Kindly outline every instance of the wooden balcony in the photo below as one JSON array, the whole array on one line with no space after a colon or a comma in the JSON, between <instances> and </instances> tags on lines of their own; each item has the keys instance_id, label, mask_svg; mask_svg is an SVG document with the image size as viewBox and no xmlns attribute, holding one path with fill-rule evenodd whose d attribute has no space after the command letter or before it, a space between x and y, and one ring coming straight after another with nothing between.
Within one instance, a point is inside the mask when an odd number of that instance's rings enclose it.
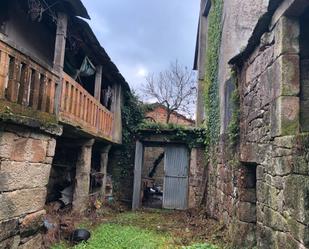
<instances>
[{"instance_id":1,"label":"wooden balcony","mask_svg":"<svg viewBox=\"0 0 309 249\"><path fill-rule=\"evenodd\" d=\"M97 137L103 138L112 141L113 121L113 114L102 105L81 86L69 76L64 74L60 100L59 117L55 112L57 82L59 82L59 78L48 66L44 66L0 40L0 114L6 113L8 108L11 116L18 115L38 120L42 122L48 119L48 122L52 121L57 123L57 121L77 127L85 132Z\"/></svg>"},{"instance_id":2,"label":"wooden balcony","mask_svg":"<svg viewBox=\"0 0 309 249\"><path fill-rule=\"evenodd\" d=\"M62 122L72 124L72 125L81 127L81 129L87 131L92 134L102 137L112 141L113 118L113 114L109 111L98 101L92 96L80 85L69 76L66 74L64 74L62 91L61 98L60 115L60 119Z\"/></svg>"},{"instance_id":3,"label":"wooden balcony","mask_svg":"<svg viewBox=\"0 0 309 249\"><path fill-rule=\"evenodd\" d=\"M5 43L0 41L0 91L1 111L6 108L13 114L25 116L41 120L47 117L50 123L51 119L47 116L54 116L55 108L54 110L55 101L56 81L60 78L49 69L41 65L28 56L25 55L16 50Z\"/></svg>"}]
</instances>

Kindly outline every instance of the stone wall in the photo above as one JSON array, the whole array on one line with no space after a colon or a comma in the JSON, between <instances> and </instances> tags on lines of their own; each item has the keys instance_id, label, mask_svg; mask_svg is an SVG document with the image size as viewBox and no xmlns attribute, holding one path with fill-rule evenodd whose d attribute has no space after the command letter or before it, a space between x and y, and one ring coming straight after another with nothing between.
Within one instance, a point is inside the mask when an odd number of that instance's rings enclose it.
<instances>
[{"instance_id":1,"label":"stone wall","mask_svg":"<svg viewBox=\"0 0 309 249\"><path fill-rule=\"evenodd\" d=\"M195 208L199 207L203 200L206 189L206 169L207 169L205 165L205 148L195 148L191 149L190 165L189 178L189 204L188 202L189 208Z\"/></svg>"},{"instance_id":2,"label":"stone wall","mask_svg":"<svg viewBox=\"0 0 309 249\"><path fill-rule=\"evenodd\" d=\"M309 244L309 239L307 231L308 223L307 213L309 177L308 172L308 161L305 156L303 147L306 142L300 142L299 128L300 118L300 101L299 96L300 88L299 37L299 23L297 19L282 17L270 32L263 35L259 45L246 61L240 70L239 77L240 107L240 144L239 153L231 150L227 139L223 137L217 151L212 151L216 156L211 162L209 169L209 187L207 205L209 213L213 216L230 224L230 228L232 239L240 248L257 244L258 248L268 249L279 248L307 248Z\"/></svg>"},{"instance_id":3,"label":"stone wall","mask_svg":"<svg viewBox=\"0 0 309 249\"><path fill-rule=\"evenodd\" d=\"M297 221L290 214L288 200L291 196L289 181L294 178L293 173L293 135L297 135L299 131L299 99L298 95L300 91L299 72L299 25L297 19L282 17L272 31L263 35L260 45L253 53L242 68L240 89L241 93L241 138L240 161L257 164L256 176L257 200L256 206L257 226L257 244L259 248L282 248L283 245L287 245L291 248L301 248L300 242L305 242L295 235L292 226L297 226Z\"/></svg>"},{"instance_id":4,"label":"stone wall","mask_svg":"<svg viewBox=\"0 0 309 249\"><path fill-rule=\"evenodd\" d=\"M220 83L220 106L221 128L221 135L226 132L224 123L225 119L225 95L226 82L231 78L231 71L228 62L231 58L237 55L246 46L251 35L259 19L267 10L269 0L228 0L224 2L222 18L222 25L223 29L222 32L219 62L219 70L218 79Z\"/></svg>"},{"instance_id":5,"label":"stone wall","mask_svg":"<svg viewBox=\"0 0 309 249\"><path fill-rule=\"evenodd\" d=\"M46 186L48 182L51 165L55 151L56 140L52 136L27 128L23 128L19 126L7 125L2 125L0 132L0 229L0 248L40 248L42 240L41 235L38 233L42 226L43 222L43 217L45 214L44 207L46 199Z\"/></svg>"}]
</instances>

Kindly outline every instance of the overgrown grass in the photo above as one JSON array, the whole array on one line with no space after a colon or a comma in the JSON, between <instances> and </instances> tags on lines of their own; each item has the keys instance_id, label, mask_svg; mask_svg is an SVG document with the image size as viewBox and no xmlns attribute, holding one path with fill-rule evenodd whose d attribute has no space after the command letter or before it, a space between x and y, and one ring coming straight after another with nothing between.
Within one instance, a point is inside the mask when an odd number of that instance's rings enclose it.
<instances>
[{"instance_id":1,"label":"overgrown grass","mask_svg":"<svg viewBox=\"0 0 309 249\"><path fill-rule=\"evenodd\" d=\"M92 237L87 243L83 243L74 247L74 249L110 249L153 249L157 248L160 249L169 248L169 237L164 235L134 227L130 226L126 226L114 224L104 224L99 227L92 232ZM52 248L53 249L63 249L68 248L64 245L59 245Z\"/></svg>"},{"instance_id":2,"label":"overgrown grass","mask_svg":"<svg viewBox=\"0 0 309 249\"><path fill-rule=\"evenodd\" d=\"M127 212L120 214L108 221L108 223L103 224L92 230L90 240L86 243L80 244L72 248L75 249L177 249L220 249L209 244L196 244L192 241L185 244L181 244L182 236L186 234L181 226L185 222L180 219L181 215L180 213L163 210L150 212ZM66 249L71 247L63 243L52 247L52 249ZM79 227L89 228L89 226L85 225ZM192 246L182 246L185 245L191 245ZM177 235L174 234L175 230Z\"/></svg>"}]
</instances>

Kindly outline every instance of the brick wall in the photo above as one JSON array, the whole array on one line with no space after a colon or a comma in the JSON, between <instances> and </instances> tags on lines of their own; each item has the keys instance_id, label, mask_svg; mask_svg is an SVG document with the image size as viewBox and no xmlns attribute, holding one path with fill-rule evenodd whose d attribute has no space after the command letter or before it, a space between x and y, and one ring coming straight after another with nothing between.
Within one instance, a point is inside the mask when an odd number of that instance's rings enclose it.
<instances>
[{"instance_id":1,"label":"brick wall","mask_svg":"<svg viewBox=\"0 0 309 249\"><path fill-rule=\"evenodd\" d=\"M158 123L166 123L167 116L167 112L165 108L160 106L158 107L157 107L152 111L146 113L146 117L150 118L150 119L155 121ZM172 113L170 119L170 123L177 124L181 125L194 126L194 121L188 119L183 116L176 113Z\"/></svg>"}]
</instances>

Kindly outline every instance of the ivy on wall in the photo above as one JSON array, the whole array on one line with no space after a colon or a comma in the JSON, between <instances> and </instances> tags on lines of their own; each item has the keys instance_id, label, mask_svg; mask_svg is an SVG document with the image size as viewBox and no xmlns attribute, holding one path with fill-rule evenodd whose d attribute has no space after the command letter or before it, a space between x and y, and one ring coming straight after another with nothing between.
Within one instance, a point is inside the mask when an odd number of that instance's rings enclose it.
<instances>
[{"instance_id":1,"label":"ivy on wall","mask_svg":"<svg viewBox=\"0 0 309 249\"><path fill-rule=\"evenodd\" d=\"M232 83L234 84L234 90L232 94L232 106L233 110L231 119L228 126L228 135L230 144L234 149L235 147L239 141L240 131L240 98L238 88L237 75L237 71L236 73L234 69L231 74Z\"/></svg>"},{"instance_id":2,"label":"ivy on wall","mask_svg":"<svg viewBox=\"0 0 309 249\"><path fill-rule=\"evenodd\" d=\"M126 191L131 189L125 184L130 184L133 180L134 165L135 145L136 137L138 130L139 124L143 122L144 118L144 108L134 93L132 93L129 91L124 91L124 99L122 109L122 144L113 151L114 156L113 157L112 168L111 166L114 188L114 189L118 194L129 195Z\"/></svg>"},{"instance_id":3,"label":"ivy on wall","mask_svg":"<svg viewBox=\"0 0 309 249\"><path fill-rule=\"evenodd\" d=\"M176 124L155 123L151 122L143 122L140 126L139 137L143 138L145 131L149 136L149 133L153 135L157 134L165 136L166 142L182 142L188 145L189 149L196 148L204 146L205 138L208 132L204 128L200 128L192 127Z\"/></svg>"},{"instance_id":4,"label":"ivy on wall","mask_svg":"<svg viewBox=\"0 0 309 249\"><path fill-rule=\"evenodd\" d=\"M206 56L206 63L205 86L205 99L206 121L206 126L208 131L208 135L206 143L211 145L215 144L218 140L220 132L220 112L219 87L218 76L219 56L221 39L222 27L221 21L222 13L223 0L212 0L212 7L209 13L208 18L208 36Z\"/></svg>"}]
</instances>

